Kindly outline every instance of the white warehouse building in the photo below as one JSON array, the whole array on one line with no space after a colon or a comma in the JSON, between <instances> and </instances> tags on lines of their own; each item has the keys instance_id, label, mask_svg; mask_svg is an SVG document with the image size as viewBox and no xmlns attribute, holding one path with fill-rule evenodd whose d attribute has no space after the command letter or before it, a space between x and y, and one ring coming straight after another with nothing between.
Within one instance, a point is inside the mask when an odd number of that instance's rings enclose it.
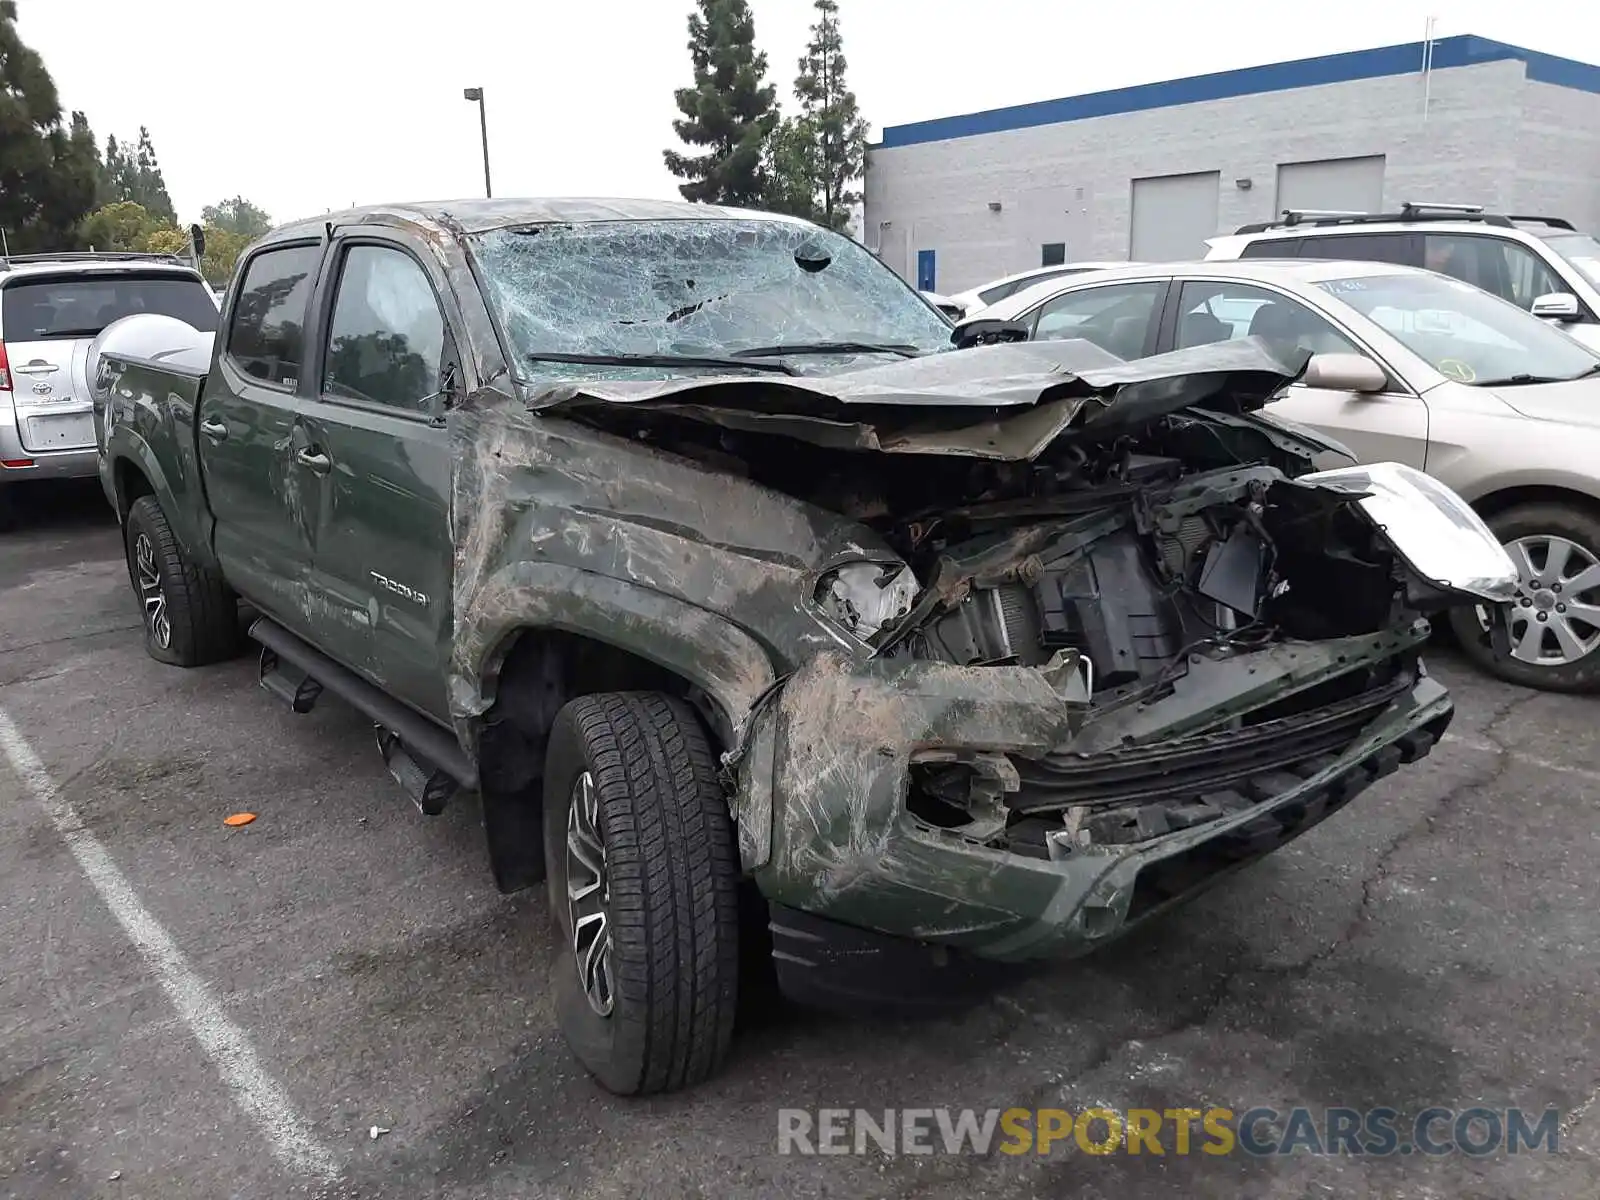
<instances>
[{"instance_id":1,"label":"white warehouse building","mask_svg":"<svg viewBox=\"0 0 1600 1200\"><path fill-rule=\"evenodd\" d=\"M1600 68L1468 34L1205 75L885 128L868 152L861 239L907 280L927 291L956 292L1008 273L1064 261L1165 261L1204 257L1206 239L1246 223L1271 220L1285 208L1396 212L1405 202L1478 204L1497 212L1560 216L1589 231L1600 229Z\"/></svg>"}]
</instances>

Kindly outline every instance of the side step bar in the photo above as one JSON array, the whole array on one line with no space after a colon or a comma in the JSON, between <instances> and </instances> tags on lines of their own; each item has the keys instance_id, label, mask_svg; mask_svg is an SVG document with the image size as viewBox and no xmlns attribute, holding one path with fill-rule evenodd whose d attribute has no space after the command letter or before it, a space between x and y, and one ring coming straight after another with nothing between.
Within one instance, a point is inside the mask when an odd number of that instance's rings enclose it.
<instances>
[{"instance_id":1,"label":"side step bar","mask_svg":"<svg viewBox=\"0 0 1600 1200\"><path fill-rule=\"evenodd\" d=\"M249 637L263 646L262 685L290 702L297 712L307 711L323 689L335 694L391 734L406 748L394 745L385 750L385 762L424 812L437 810L449 793L441 794L441 773L463 790L478 789L477 769L449 733L385 693L268 618L259 616L249 627ZM290 680L282 665L291 664L305 675L305 680ZM421 784L414 792L409 782ZM268 653L276 657L269 665ZM399 765L397 756L407 761Z\"/></svg>"}]
</instances>

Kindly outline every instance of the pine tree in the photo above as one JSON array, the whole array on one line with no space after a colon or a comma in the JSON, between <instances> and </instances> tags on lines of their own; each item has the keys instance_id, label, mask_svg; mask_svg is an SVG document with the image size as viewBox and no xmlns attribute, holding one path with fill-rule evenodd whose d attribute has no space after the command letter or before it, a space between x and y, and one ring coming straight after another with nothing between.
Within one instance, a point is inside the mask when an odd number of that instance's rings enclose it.
<instances>
[{"instance_id":1,"label":"pine tree","mask_svg":"<svg viewBox=\"0 0 1600 1200\"><path fill-rule=\"evenodd\" d=\"M141 126L135 154L135 164L137 183L137 194L131 198L144 206L150 213L171 225L176 225L176 211L167 190L147 127Z\"/></svg>"},{"instance_id":2,"label":"pine tree","mask_svg":"<svg viewBox=\"0 0 1600 1200\"><path fill-rule=\"evenodd\" d=\"M765 150L767 141L778 121L774 88L766 83L767 55L755 51L753 19L746 0L697 0L697 10L688 17L689 47L694 73L694 86L676 90L675 101L683 119L673 121L674 132L686 146L706 148L706 154L686 155L670 149L663 152L667 168L683 181L678 190L689 201L744 206L759 206L767 192Z\"/></svg>"},{"instance_id":3,"label":"pine tree","mask_svg":"<svg viewBox=\"0 0 1600 1200\"><path fill-rule=\"evenodd\" d=\"M101 205L124 202L136 203L154 217L168 225L176 226L176 211L166 188L148 129L141 125L137 142L132 145L126 140L119 143L115 136L108 136L101 175L102 181Z\"/></svg>"},{"instance_id":4,"label":"pine tree","mask_svg":"<svg viewBox=\"0 0 1600 1200\"><path fill-rule=\"evenodd\" d=\"M769 137L766 148L766 193L761 206L771 211L818 222L819 181L821 172L819 156L820 143L814 124L803 115L782 118Z\"/></svg>"},{"instance_id":5,"label":"pine tree","mask_svg":"<svg viewBox=\"0 0 1600 1200\"><path fill-rule=\"evenodd\" d=\"M70 127L64 126L57 91L40 55L22 41L16 29L17 8L13 0L0 0L0 225L11 251L63 249L73 244L77 224L94 205L95 175L91 159L85 159L83 137L87 135L92 151L92 138L82 114L73 113Z\"/></svg>"},{"instance_id":6,"label":"pine tree","mask_svg":"<svg viewBox=\"0 0 1600 1200\"><path fill-rule=\"evenodd\" d=\"M849 222L851 206L862 198L851 186L863 172L869 126L861 117L856 97L846 84L847 63L842 49L837 0L813 0L817 16L806 51L799 61L800 73L794 85L803 117L816 132L818 175L816 183L816 204L822 224L840 230Z\"/></svg>"}]
</instances>

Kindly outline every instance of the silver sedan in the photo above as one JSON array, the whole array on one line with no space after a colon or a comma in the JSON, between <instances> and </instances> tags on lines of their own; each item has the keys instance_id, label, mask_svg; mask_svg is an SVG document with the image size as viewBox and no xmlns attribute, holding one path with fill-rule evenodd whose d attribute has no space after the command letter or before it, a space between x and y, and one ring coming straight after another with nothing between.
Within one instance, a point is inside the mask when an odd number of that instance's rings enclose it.
<instances>
[{"instance_id":1,"label":"silver sedan","mask_svg":"<svg viewBox=\"0 0 1600 1200\"><path fill-rule=\"evenodd\" d=\"M1558 691L1600 691L1600 355L1517 307L1445 275L1382 263L1261 259L1120 267L1036 286L999 302L957 326L957 337L989 331L1034 338L1084 338L1127 360L1210 342L1256 336L1280 349L1305 348L1314 354L1303 378L1266 409L1269 414L1322 431L1346 445L1363 461L1397 461L1428 472L1472 503L1517 561L1523 582L1511 614L1511 657L1495 658L1482 614L1457 609L1451 619L1465 651L1483 666L1512 682Z\"/></svg>"}]
</instances>

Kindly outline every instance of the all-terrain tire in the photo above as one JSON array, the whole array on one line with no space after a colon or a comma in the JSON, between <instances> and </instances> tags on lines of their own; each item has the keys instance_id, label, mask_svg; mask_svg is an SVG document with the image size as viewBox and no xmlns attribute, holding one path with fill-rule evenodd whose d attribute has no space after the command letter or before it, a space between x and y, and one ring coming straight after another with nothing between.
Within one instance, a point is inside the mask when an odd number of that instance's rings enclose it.
<instances>
[{"instance_id":1,"label":"all-terrain tire","mask_svg":"<svg viewBox=\"0 0 1600 1200\"><path fill-rule=\"evenodd\" d=\"M1475 607L1450 609L1450 625L1464 653L1479 667L1507 682L1546 691L1576 693L1600 691L1600 647L1577 660L1559 665L1540 665L1509 657L1496 659ZM1538 502L1512 506L1485 521L1502 544L1509 544L1523 538L1549 536L1564 538L1585 549L1591 557L1600 558L1600 518L1581 508L1554 502Z\"/></svg>"},{"instance_id":2,"label":"all-terrain tire","mask_svg":"<svg viewBox=\"0 0 1600 1200\"><path fill-rule=\"evenodd\" d=\"M673 1091L699 1084L717 1071L729 1050L738 1000L739 950L738 860L732 824L707 735L691 706L661 693L602 693L571 700L558 713L549 741L544 784L545 850L550 901L560 940L551 975L557 1021L580 1062L610 1091L627 1096ZM610 1010L602 1015L581 978L568 893L569 826L575 794L582 805L584 775L589 777L597 831L603 843L604 905L609 933Z\"/></svg>"},{"instance_id":3,"label":"all-terrain tire","mask_svg":"<svg viewBox=\"0 0 1600 1200\"><path fill-rule=\"evenodd\" d=\"M125 523L125 549L130 580L143 609L146 652L159 661L185 667L201 666L234 657L242 647L237 600L218 572L187 560L155 496L146 495L134 500Z\"/></svg>"}]
</instances>

